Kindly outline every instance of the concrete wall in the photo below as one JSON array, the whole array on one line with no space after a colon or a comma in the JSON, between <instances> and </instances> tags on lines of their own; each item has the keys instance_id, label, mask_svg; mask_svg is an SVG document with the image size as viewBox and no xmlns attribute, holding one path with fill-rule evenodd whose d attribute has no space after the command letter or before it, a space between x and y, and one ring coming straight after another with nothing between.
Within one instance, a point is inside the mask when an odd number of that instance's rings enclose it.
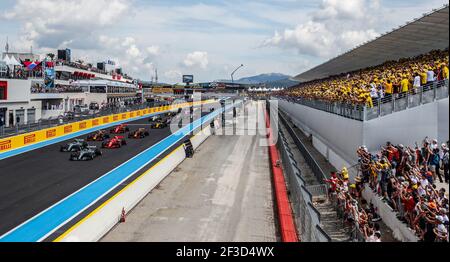
<instances>
[{"instance_id":1,"label":"concrete wall","mask_svg":"<svg viewBox=\"0 0 450 262\"><path fill-rule=\"evenodd\" d=\"M99 240L106 234L119 222L123 208L128 212L131 210L167 176L180 164L185 160L185 152L182 146L179 147L121 191L81 221L57 240L61 242L94 242ZM192 138L192 144L196 150L211 134L211 130L209 126Z\"/></svg>"},{"instance_id":2,"label":"concrete wall","mask_svg":"<svg viewBox=\"0 0 450 262\"><path fill-rule=\"evenodd\" d=\"M449 122L450 124L449 117L449 98L446 99L438 101L438 124L439 122L437 133L438 131L438 136L437 136L439 141L448 141L449 139Z\"/></svg>"},{"instance_id":3,"label":"concrete wall","mask_svg":"<svg viewBox=\"0 0 450 262\"><path fill-rule=\"evenodd\" d=\"M390 141L395 144L414 145L415 142L421 143L425 137L436 138L442 143L449 139L449 98L442 100L405 110L379 118L368 121L364 123L364 144L372 151L377 151L386 141Z\"/></svg>"},{"instance_id":4,"label":"concrete wall","mask_svg":"<svg viewBox=\"0 0 450 262\"><path fill-rule=\"evenodd\" d=\"M8 85L7 88L7 100L2 100L2 102L0 102L0 106L3 102L7 103L28 102L30 101L31 80L23 80L11 79L3 80L2 78L2 81L6 81Z\"/></svg>"},{"instance_id":5,"label":"concrete wall","mask_svg":"<svg viewBox=\"0 0 450 262\"><path fill-rule=\"evenodd\" d=\"M416 242L419 240L416 236L415 233L399 220L396 216L397 214L376 195L368 185L363 192L363 197L371 202L378 211L378 213L383 220L383 223L387 225L393 232L393 236L398 240L404 242Z\"/></svg>"},{"instance_id":6,"label":"concrete wall","mask_svg":"<svg viewBox=\"0 0 450 262\"><path fill-rule=\"evenodd\" d=\"M437 138L441 144L449 139L449 98L438 101L398 112L379 118L364 122L353 120L301 105L292 103L282 100L279 101L279 107L289 115L297 126L303 130L306 135L312 134L314 146L339 170L343 165L351 166L357 163L356 148L362 145L366 145L370 151L374 152L379 150L388 140L395 144L414 145L415 141L420 143L425 137Z\"/></svg>"},{"instance_id":7,"label":"concrete wall","mask_svg":"<svg viewBox=\"0 0 450 262\"><path fill-rule=\"evenodd\" d=\"M329 158L330 162L339 169L343 166L351 166L357 162L356 151L357 147L363 144L363 124L362 122L342 117L319 110L314 109L309 107L281 100L279 100L279 107L291 117L296 125L303 130L305 134L312 134L315 147L325 156ZM328 152L328 157L326 152Z\"/></svg>"}]
</instances>

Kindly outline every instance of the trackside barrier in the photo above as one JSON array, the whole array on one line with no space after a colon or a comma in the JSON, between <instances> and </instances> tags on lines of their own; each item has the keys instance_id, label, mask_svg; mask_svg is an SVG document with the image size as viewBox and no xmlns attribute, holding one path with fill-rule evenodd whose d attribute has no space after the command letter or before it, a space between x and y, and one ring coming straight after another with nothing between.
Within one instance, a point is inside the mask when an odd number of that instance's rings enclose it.
<instances>
[{"instance_id":1,"label":"trackside barrier","mask_svg":"<svg viewBox=\"0 0 450 262\"><path fill-rule=\"evenodd\" d=\"M151 168L91 213L61 236L54 241L57 242L94 242L98 241L106 234L120 221L122 209L130 211L151 191L179 165L186 159L186 155L182 146L180 146ZM191 139L194 148L197 149L211 134L211 128L208 126Z\"/></svg>"},{"instance_id":2,"label":"trackside barrier","mask_svg":"<svg viewBox=\"0 0 450 262\"><path fill-rule=\"evenodd\" d=\"M331 239L321 226L321 218L320 214L313 205L313 196L306 187L306 182L305 182L294 158L284 133L280 129L279 134L279 138L277 144L280 152L283 165L290 194L290 199L292 203L293 209L297 230L303 242L331 242Z\"/></svg>"},{"instance_id":3,"label":"trackside barrier","mask_svg":"<svg viewBox=\"0 0 450 262\"><path fill-rule=\"evenodd\" d=\"M16 150L34 146L42 142L53 141L57 141L57 139L85 131L90 131L104 128L112 125L116 123L130 122L143 117L163 113L180 108L184 108L192 106L199 106L200 103L207 104L214 103L213 99L207 101L176 104L175 105L150 108L117 114L108 116L104 116L88 120L77 122L55 127L45 129L29 133L6 138L0 140L0 160L3 154Z\"/></svg>"},{"instance_id":4,"label":"trackside barrier","mask_svg":"<svg viewBox=\"0 0 450 262\"><path fill-rule=\"evenodd\" d=\"M276 203L277 207L278 219L280 227L281 238L283 242L299 242L299 238L298 238L295 225L291 207L289 200L284 176L282 167L279 165L280 159L277 148L273 143L273 131L271 127L271 123L269 115L267 110L265 110L266 126L267 130L267 134L269 145L269 152L273 177L273 181L275 192Z\"/></svg>"}]
</instances>

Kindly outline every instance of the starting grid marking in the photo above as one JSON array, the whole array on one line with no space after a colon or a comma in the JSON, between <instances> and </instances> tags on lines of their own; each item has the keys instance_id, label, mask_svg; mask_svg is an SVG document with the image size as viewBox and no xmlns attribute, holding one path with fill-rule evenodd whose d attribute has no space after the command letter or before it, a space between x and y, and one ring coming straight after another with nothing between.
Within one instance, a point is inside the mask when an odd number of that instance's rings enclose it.
<instances>
[{"instance_id":1,"label":"starting grid marking","mask_svg":"<svg viewBox=\"0 0 450 262\"><path fill-rule=\"evenodd\" d=\"M77 216L102 198L114 189L153 161L169 148L176 144L192 131L198 128L205 123L222 113L223 108L197 120L191 125L187 125L176 132L162 140L148 149L132 158L118 167L99 178L30 219L0 237L0 242L38 242L44 240L59 228ZM225 108L226 111L234 106L230 105Z\"/></svg>"}]
</instances>

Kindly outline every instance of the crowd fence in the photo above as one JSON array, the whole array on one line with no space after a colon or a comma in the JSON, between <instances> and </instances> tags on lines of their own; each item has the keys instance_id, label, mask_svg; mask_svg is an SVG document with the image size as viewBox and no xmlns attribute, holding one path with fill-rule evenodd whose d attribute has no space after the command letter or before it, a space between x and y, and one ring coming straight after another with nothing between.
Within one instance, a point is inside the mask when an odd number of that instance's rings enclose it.
<instances>
[{"instance_id":1,"label":"crowd fence","mask_svg":"<svg viewBox=\"0 0 450 262\"><path fill-rule=\"evenodd\" d=\"M330 237L323 229L321 225L321 216L319 211L313 206L313 196L307 189L305 180L302 177L301 172L294 159L292 152L282 131L280 129L277 145L281 153L281 158L284 165L284 170L286 174L286 180L290 194L290 200L292 204L296 226L301 239L305 242L330 242L332 241Z\"/></svg>"},{"instance_id":2,"label":"crowd fence","mask_svg":"<svg viewBox=\"0 0 450 262\"><path fill-rule=\"evenodd\" d=\"M388 115L397 112L429 103L449 97L449 79L444 79L446 80L436 81L417 88L413 88L407 92L396 94L390 94L373 100L373 108L366 105L356 104L358 105L341 102L330 102L318 100L313 100L304 98L282 97L277 97L278 99L282 99L289 102L301 104L309 107L359 121L367 121Z\"/></svg>"},{"instance_id":3,"label":"crowd fence","mask_svg":"<svg viewBox=\"0 0 450 262\"><path fill-rule=\"evenodd\" d=\"M86 120L110 115L117 114L139 110L154 107L165 106L170 104L166 102L154 102L148 103L131 105L124 107L107 107L100 110L89 110L89 112L69 112L69 114L62 115L57 117L53 117L46 119L41 119L33 121L29 121L26 124L20 123L10 127L0 126L0 138L3 138L23 134L40 130Z\"/></svg>"}]
</instances>

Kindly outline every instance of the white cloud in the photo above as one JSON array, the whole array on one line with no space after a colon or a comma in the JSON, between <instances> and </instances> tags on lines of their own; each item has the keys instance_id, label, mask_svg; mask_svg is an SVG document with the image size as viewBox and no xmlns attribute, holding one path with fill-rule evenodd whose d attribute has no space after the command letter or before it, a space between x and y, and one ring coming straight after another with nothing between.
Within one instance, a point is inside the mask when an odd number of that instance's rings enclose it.
<instances>
[{"instance_id":1,"label":"white cloud","mask_svg":"<svg viewBox=\"0 0 450 262\"><path fill-rule=\"evenodd\" d=\"M55 48L59 47L63 44L69 43L75 47L94 46L97 39L95 32L106 28L115 24L123 18L129 8L129 1L123 0L98 0L94 1L86 0L18 0L15 4L14 8L4 13L4 18L24 21L22 40L34 45L34 46Z\"/></svg>"},{"instance_id":2,"label":"white cloud","mask_svg":"<svg viewBox=\"0 0 450 262\"><path fill-rule=\"evenodd\" d=\"M155 45L151 45L153 46L146 47L148 48L146 49L148 54L154 56L155 56L159 55L160 51L160 47Z\"/></svg>"},{"instance_id":3,"label":"white cloud","mask_svg":"<svg viewBox=\"0 0 450 262\"><path fill-rule=\"evenodd\" d=\"M126 53L133 58L137 58L141 56L141 52L137 46L133 44L134 45L132 45L127 49Z\"/></svg>"},{"instance_id":4,"label":"white cloud","mask_svg":"<svg viewBox=\"0 0 450 262\"><path fill-rule=\"evenodd\" d=\"M189 53L184 60L184 62L183 62L186 67L199 67L203 69L206 69L209 63L208 58L208 54L207 52L195 51L196 52Z\"/></svg>"},{"instance_id":5,"label":"white cloud","mask_svg":"<svg viewBox=\"0 0 450 262\"><path fill-rule=\"evenodd\" d=\"M295 49L301 54L324 58L335 56L364 42L375 38L379 35L374 28L374 20L379 13L379 0L348 0L344 1L334 0L323 0L319 10L310 14L308 22L299 24L293 29L285 29L282 33L276 32L273 37L267 39L263 42L263 46L276 46L285 49Z\"/></svg>"},{"instance_id":6,"label":"white cloud","mask_svg":"<svg viewBox=\"0 0 450 262\"><path fill-rule=\"evenodd\" d=\"M125 37L124 41L122 42L122 46L127 47L128 47L135 44L136 42L136 40L132 37Z\"/></svg>"}]
</instances>

